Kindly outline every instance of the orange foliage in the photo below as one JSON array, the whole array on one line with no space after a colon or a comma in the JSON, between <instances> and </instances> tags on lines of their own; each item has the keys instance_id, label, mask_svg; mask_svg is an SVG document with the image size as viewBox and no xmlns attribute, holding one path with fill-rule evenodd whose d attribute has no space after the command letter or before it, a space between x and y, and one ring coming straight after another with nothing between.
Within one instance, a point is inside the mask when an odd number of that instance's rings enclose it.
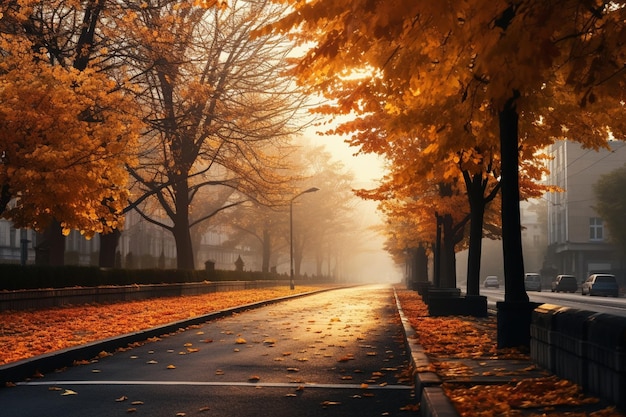
<instances>
[{"instance_id":1,"label":"orange foliage","mask_svg":"<svg viewBox=\"0 0 626 417\"><path fill-rule=\"evenodd\" d=\"M133 154L142 125L132 113L135 106L129 97L115 88L115 81L90 67L83 71L48 64L44 55L32 54L33 45L21 37L4 35L0 41L0 50L5 51L0 62L0 146L1 150L0 183L14 199L10 206L0 208L0 214L12 221L16 227L31 227L39 231L44 230L52 219L60 220L65 235L75 228L90 238L95 233L106 233L123 226L122 209L126 206L128 197L126 164L134 164Z\"/></svg>"},{"instance_id":2,"label":"orange foliage","mask_svg":"<svg viewBox=\"0 0 626 417\"><path fill-rule=\"evenodd\" d=\"M146 300L105 305L95 305L73 306L33 311L10 311L0 313L0 365L46 353L91 342L198 316L212 312L232 307L288 295L294 292L286 288L276 288L234 291L183 297ZM310 291L316 288L300 286L294 291L300 293Z\"/></svg>"},{"instance_id":3,"label":"orange foliage","mask_svg":"<svg viewBox=\"0 0 626 417\"><path fill-rule=\"evenodd\" d=\"M515 383L504 383L497 385L478 385L474 386L444 383L443 388L461 416L467 417L517 416L522 415L534 417L544 416L555 417L625 417L612 407L592 412L572 412L562 413L552 408L559 405L574 406L583 406L598 403L598 398L586 396L578 385L553 375L539 378L521 377L516 373ZM529 359L526 354L515 349L497 349L495 317L482 318L464 317L429 317L427 306L416 292L398 289L397 293L403 310L411 325L416 330L418 340L433 362L417 372L435 372L444 378L475 376L474 371L465 363L449 359L490 357L502 359L508 358ZM542 409L540 414L522 414L522 410ZM527 370L536 370L535 366L529 366Z\"/></svg>"}]
</instances>

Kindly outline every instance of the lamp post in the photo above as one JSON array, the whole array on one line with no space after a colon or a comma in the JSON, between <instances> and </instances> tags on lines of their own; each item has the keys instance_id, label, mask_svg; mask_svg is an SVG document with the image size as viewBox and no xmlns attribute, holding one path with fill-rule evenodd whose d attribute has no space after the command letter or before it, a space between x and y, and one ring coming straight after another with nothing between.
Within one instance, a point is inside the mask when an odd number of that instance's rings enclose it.
<instances>
[{"instance_id":1,"label":"lamp post","mask_svg":"<svg viewBox=\"0 0 626 417\"><path fill-rule=\"evenodd\" d=\"M304 194L318 191L319 189L315 187L312 187L304 191L303 191L291 198L290 203L290 288L292 291L295 287L294 280L294 270L293 247L293 203L296 198Z\"/></svg>"}]
</instances>

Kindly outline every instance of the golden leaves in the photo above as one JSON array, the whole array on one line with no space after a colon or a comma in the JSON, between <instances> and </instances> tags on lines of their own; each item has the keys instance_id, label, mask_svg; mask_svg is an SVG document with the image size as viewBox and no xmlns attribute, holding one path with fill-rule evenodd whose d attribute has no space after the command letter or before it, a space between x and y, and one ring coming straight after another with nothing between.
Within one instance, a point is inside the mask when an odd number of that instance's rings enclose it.
<instances>
[{"instance_id":1,"label":"golden leaves","mask_svg":"<svg viewBox=\"0 0 626 417\"><path fill-rule=\"evenodd\" d=\"M190 311L195 316L253 302L286 296L294 291L282 287L248 291L244 290L168 299L148 300L114 304L74 306L36 311L0 311L0 320L3 324L3 331L0 335L0 365L77 345L126 333L137 331L190 317ZM298 286L295 291L299 293L311 291L316 287ZM103 351L98 354L99 359L110 356L110 352ZM191 345L186 347L186 353L192 353L195 349ZM90 364L90 360L79 360L76 364ZM213 339L207 338L200 341L204 343L212 343ZM134 359L139 358L133 354Z\"/></svg>"},{"instance_id":2,"label":"golden leaves","mask_svg":"<svg viewBox=\"0 0 626 417\"><path fill-rule=\"evenodd\" d=\"M542 408L545 416L553 415L557 416L566 415L559 412L549 413L551 408L563 405L569 407L596 404L599 399L585 395L580 387L573 383L555 376L529 377L524 373L538 371L537 366L529 362L529 367L518 369L496 368L483 372L477 371L468 364L464 358L479 359L485 357L491 358L528 360L528 356L514 349L496 349L495 318L481 319L451 316L441 320L427 317L421 298L415 291L398 290L397 292L402 308L418 335L419 342L433 360L429 364L416 369L417 372L435 372L440 376L462 382L444 382L443 388L461 416L466 417L480 416L491 417L510 415L525 415L524 410ZM469 385L470 377L480 375L485 376L514 376L510 383L505 382L497 385ZM607 408L599 411L572 415L589 416L623 416L613 409ZM477 362L479 368L488 365L488 360Z\"/></svg>"},{"instance_id":3,"label":"golden leaves","mask_svg":"<svg viewBox=\"0 0 626 417\"><path fill-rule=\"evenodd\" d=\"M29 226L41 231L53 217L61 221L64 233L76 228L88 237L121 225L121 207L116 203L122 201L124 206L128 195L126 188L127 176L125 165L132 163L131 153L136 145L141 124L135 116L131 100L120 91L112 92L114 82L101 73L89 68L82 71L60 66L49 66L46 59L34 60L28 42L15 36L5 36L2 42L2 49L9 52L0 63L0 142L3 146L5 164L0 167L0 183L9 185L16 204L12 205L5 214L17 226Z\"/></svg>"},{"instance_id":4,"label":"golden leaves","mask_svg":"<svg viewBox=\"0 0 626 417\"><path fill-rule=\"evenodd\" d=\"M569 381L561 379L555 376L550 377L525 379L513 384L489 385L466 387L455 386L451 384L444 384L445 393L454 403L461 415L500 415L510 413L514 410L545 407L552 407L561 405L578 406L598 403L598 398L585 396L580 387ZM485 410L493 410L487 414L485 414Z\"/></svg>"}]
</instances>

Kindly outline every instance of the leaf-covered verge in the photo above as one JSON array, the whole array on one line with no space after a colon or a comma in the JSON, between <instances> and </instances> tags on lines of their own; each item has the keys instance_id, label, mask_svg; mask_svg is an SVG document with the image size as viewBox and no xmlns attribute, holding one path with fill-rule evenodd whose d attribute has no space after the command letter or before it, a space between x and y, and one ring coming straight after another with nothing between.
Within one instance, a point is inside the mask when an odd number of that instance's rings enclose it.
<instances>
[{"instance_id":1,"label":"leaf-covered verge","mask_svg":"<svg viewBox=\"0 0 626 417\"><path fill-rule=\"evenodd\" d=\"M319 289L319 287L298 286L294 291L286 287L222 292L191 296L155 299L121 303L72 306L31 311L6 311L0 313L0 365L83 344L178 321L241 305Z\"/></svg>"},{"instance_id":2,"label":"leaf-covered verge","mask_svg":"<svg viewBox=\"0 0 626 417\"><path fill-rule=\"evenodd\" d=\"M511 383L488 385L480 385L444 383L443 388L461 416L466 417L523 416L538 417L625 417L612 406L592 411L572 411L571 409L581 409L591 404L598 404L599 400L582 392L581 387L567 380L548 374L542 377L536 377L536 366L527 367L528 377L523 375L524 369L511 378ZM417 292L398 288L397 293L403 310L411 325L415 329L418 342L429 356L431 363L428 369L418 369L418 371L432 371L438 373L443 380L460 376L471 377L473 371L458 364L454 359L475 359L485 361L492 359L527 359L531 363L527 353L514 349L497 349L497 328L496 317L492 315L486 318L480 318L460 316L438 317L429 317L427 306ZM564 411L556 407L569 409Z\"/></svg>"}]
</instances>

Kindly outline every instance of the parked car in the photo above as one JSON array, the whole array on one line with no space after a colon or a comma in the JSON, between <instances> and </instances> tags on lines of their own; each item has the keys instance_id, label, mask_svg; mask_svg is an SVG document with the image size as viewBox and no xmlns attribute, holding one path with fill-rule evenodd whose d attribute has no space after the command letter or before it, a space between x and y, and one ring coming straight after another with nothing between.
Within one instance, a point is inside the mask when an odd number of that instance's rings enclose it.
<instances>
[{"instance_id":1,"label":"parked car","mask_svg":"<svg viewBox=\"0 0 626 417\"><path fill-rule=\"evenodd\" d=\"M619 295L619 288L615 276L611 274L591 274L582 285L581 291L583 295L598 295L618 297Z\"/></svg>"},{"instance_id":2,"label":"parked car","mask_svg":"<svg viewBox=\"0 0 626 417\"><path fill-rule=\"evenodd\" d=\"M575 293L578 289L578 284L575 276L571 275L561 274L563 275L557 275L555 279L552 283L552 292L568 292Z\"/></svg>"},{"instance_id":3,"label":"parked car","mask_svg":"<svg viewBox=\"0 0 626 417\"><path fill-rule=\"evenodd\" d=\"M487 288L499 288L499 284L498 277L496 276L487 276L484 282L484 287Z\"/></svg>"},{"instance_id":4,"label":"parked car","mask_svg":"<svg viewBox=\"0 0 626 417\"><path fill-rule=\"evenodd\" d=\"M537 273L525 273L524 280L525 289L528 291L538 291L540 292L542 290L541 279L540 275Z\"/></svg>"}]
</instances>

